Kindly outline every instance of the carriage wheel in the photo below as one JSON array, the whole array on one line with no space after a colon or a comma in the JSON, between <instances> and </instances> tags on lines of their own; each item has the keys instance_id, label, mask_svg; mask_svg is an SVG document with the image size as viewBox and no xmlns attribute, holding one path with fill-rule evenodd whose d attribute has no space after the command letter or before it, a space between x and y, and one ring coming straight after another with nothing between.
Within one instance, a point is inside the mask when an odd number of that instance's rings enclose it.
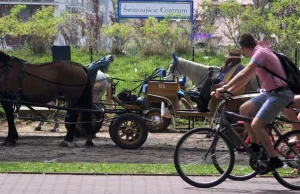
<instances>
[{"instance_id":1,"label":"carriage wheel","mask_svg":"<svg viewBox=\"0 0 300 194\"><path fill-rule=\"evenodd\" d=\"M86 135L86 134L85 130L81 127L80 120L80 116L81 112L80 114L79 112L77 122L78 122L75 126L75 136L80 137L85 137ZM99 112L93 112L92 115L92 120L98 121L104 118L104 114ZM102 127L103 119L102 122L98 122L92 123L93 129L96 133L99 132ZM71 121L69 119L69 112L68 110L65 116L65 122L67 122ZM101 106L96 104L93 104L93 109L96 110L100 110ZM67 130L69 130L70 124L68 124L66 123L65 126Z\"/></svg>"},{"instance_id":2,"label":"carriage wheel","mask_svg":"<svg viewBox=\"0 0 300 194\"><path fill-rule=\"evenodd\" d=\"M171 122L171 119L169 118L162 118L161 115L161 110L157 108L151 108L145 115L145 117L147 120L148 121L147 124L149 128L149 132L154 133L158 133L166 131Z\"/></svg>"},{"instance_id":3,"label":"carriage wheel","mask_svg":"<svg viewBox=\"0 0 300 194\"><path fill-rule=\"evenodd\" d=\"M148 134L148 127L145 120L141 117L138 115L131 113L127 113L121 115L115 119L111 126L110 133L111 138L114 142L115 144L124 149L136 149L143 145L145 142L147 138Z\"/></svg>"}]
</instances>

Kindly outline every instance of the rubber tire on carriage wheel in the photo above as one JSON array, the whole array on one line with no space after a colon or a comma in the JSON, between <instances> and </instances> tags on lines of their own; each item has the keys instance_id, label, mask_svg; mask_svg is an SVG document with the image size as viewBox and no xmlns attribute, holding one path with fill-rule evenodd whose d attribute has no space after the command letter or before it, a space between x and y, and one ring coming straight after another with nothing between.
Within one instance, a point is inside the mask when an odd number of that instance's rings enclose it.
<instances>
[{"instance_id":1,"label":"rubber tire on carriage wheel","mask_svg":"<svg viewBox=\"0 0 300 194\"><path fill-rule=\"evenodd\" d=\"M85 137L85 132L81 127L80 123L77 123L75 126L75 136L80 137ZM92 120L94 120L98 121L104 118L104 113L102 113L92 112ZM96 123L92 123L93 127L93 131L99 132L102 127L102 122L94 122ZM65 122L70 122L69 117L69 112L68 110L65 116ZM100 110L100 106L96 104L93 104L93 109L96 110ZM66 123L65 126L68 131L69 128L69 124ZM79 112L77 122L80 122L80 114Z\"/></svg>"},{"instance_id":2,"label":"rubber tire on carriage wheel","mask_svg":"<svg viewBox=\"0 0 300 194\"><path fill-rule=\"evenodd\" d=\"M149 128L149 132L153 133L157 133L166 131L168 127L171 123L171 119L169 118L161 118L161 110L157 108L152 108L145 114L145 118L148 120L147 124Z\"/></svg>"},{"instance_id":3,"label":"rubber tire on carriage wheel","mask_svg":"<svg viewBox=\"0 0 300 194\"><path fill-rule=\"evenodd\" d=\"M148 127L145 120L140 116L136 114L130 113L125 113L116 118L111 126L111 133L110 131L111 138L115 143L118 146L124 149L136 149L142 146L145 142L147 138L148 134Z\"/></svg>"},{"instance_id":4,"label":"rubber tire on carriage wheel","mask_svg":"<svg viewBox=\"0 0 300 194\"><path fill-rule=\"evenodd\" d=\"M114 122L116 118L114 119L110 122L109 129L109 134L111 138L111 139L115 144L115 140L113 139L112 132L112 125Z\"/></svg>"}]
</instances>

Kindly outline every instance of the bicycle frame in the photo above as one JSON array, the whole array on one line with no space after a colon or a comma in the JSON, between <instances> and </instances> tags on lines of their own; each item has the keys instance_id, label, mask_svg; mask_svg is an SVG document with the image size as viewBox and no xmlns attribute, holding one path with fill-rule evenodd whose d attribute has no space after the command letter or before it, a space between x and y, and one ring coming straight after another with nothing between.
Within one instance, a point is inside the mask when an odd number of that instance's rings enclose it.
<instances>
[{"instance_id":1,"label":"bicycle frame","mask_svg":"<svg viewBox=\"0 0 300 194\"><path fill-rule=\"evenodd\" d=\"M225 97L228 99L225 99L220 103L219 108L222 103L225 106L221 109L219 117L217 121L216 122L217 124L215 129L214 134L217 134L212 138L214 138L211 144L208 149L204 155L206 158L209 153L216 145L218 141L218 133L222 133L223 130L227 129L226 131L230 133L230 135L233 135L234 140L237 140L244 148L246 152L253 160L258 162L261 166L267 167L267 165L265 161L260 160L258 156L246 145L250 143L250 137L249 137L245 140L242 139L240 135L236 131L232 129L231 125L228 121L227 118L230 114L234 114L235 119L231 118L236 121L236 122L241 120L244 122L252 123L252 119L241 116L241 115L228 112L226 108L227 106L227 102L232 99L237 99L233 97ZM296 161L293 156L287 155L282 151L283 147L287 146L292 152L296 156L300 158L298 153L295 152L295 151L290 144L286 141L284 145L282 145L280 151L278 148L277 151L280 155L286 159L282 160L285 162L289 162ZM267 128L272 142L274 145L275 140L274 135L273 137L272 131L274 131L276 135L280 138L282 135L279 130L275 127L276 123L274 120L272 123L266 126L266 130ZM285 121L283 122L291 123L298 122L294 121L290 121L285 119L276 118L276 120ZM298 150L300 150L300 144L298 145L297 143L296 147L297 145ZM232 142L227 136L226 136L230 143L231 142Z\"/></svg>"}]
</instances>

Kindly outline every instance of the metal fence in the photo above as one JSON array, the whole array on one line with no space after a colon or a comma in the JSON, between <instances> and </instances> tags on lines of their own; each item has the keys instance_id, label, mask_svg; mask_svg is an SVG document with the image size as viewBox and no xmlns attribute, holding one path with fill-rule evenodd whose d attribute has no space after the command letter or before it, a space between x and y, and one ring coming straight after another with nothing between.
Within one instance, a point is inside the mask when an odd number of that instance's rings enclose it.
<instances>
[{"instance_id":1,"label":"metal fence","mask_svg":"<svg viewBox=\"0 0 300 194\"><path fill-rule=\"evenodd\" d=\"M128 73L124 73L120 72L116 75L113 70L119 65L123 65L120 62L120 58L130 58L127 63L134 63L136 68L144 68L146 64L151 64L153 70L158 67L167 69L172 59L172 54L177 53L180 57L203 64L212 65L222 66L225 60L224 55L228 53L231 48L229 47L206 47L202 48L196 46L185 50L181 53L176 52L174 49L162 48L157 48L154 50L142 50L138 48L134 47L126 47L124 50L123 55L115 56L115 61L110 68L109 73L111 77L117 77L128 81L120 81L119 85L118 90L127 89L132 89L136 87L139 83L131 81L140 80L144 78L143 74L140 74L139 77L128 76ZM3 51L9 54L23 59L31 63L38 63L51 62L52 60L51 46L47 49L45 53L41 54L37 54L33 53L30 49L19 45L10 47L15 49ZM70 47L71 56L71 60L82 64L87 65L110 53L105 53L97 52L91 47L87 49L78 47ZM285 54L293 60L296 64L300 61L298 53L298 48L291 48L281 52ZM243 64L247 64L249 60L247 57L243 59ZM155 55L150 53L155 51ZM141 72L146 73L151 73L149 69L149 72Z\"/></svg>"},{"instance_id":2,"label":"metal fence","mask_svg":"<svg viewBox=\"0 0 300 194\"><path fill-rule=\"evenodd\" d=\"M165 48L161 48L161 51L158 51L159 54L144 54L148 51L132 47L125 47L123 55L132 56L130 57L137 58L142 63L148 60L155 60L159 62L161 58L165 58L166 56L170 56L174 53L178 54L189 60L195 61L202 57L210 58L209 57L217 58L221 61L225 60L224 55L227 54L231 47L206 47L202 48L198 47L193 47L186 49L183 53L179 53L172 49ZM27 61L31 63L40 63L53 61L52 60L51 46L49 46L45 53L40 54L34 53L28 48L25 48L20 45L15 45L10 47L15 49L5 50L4 52L14 56L22 58ZM107 54L114 54L112 53L105 53L97 52L91 47L88 49L83 49L79 47L71 47L71 53L72 61L78 62L86 65L94 61ZM293 61L299 66L300 57L298 53L299 49L297 48L290 48L283 51L276 51L283 53L289 57ZM72 57L77 56L76 59Z\"/></svg>"}]
</instances>

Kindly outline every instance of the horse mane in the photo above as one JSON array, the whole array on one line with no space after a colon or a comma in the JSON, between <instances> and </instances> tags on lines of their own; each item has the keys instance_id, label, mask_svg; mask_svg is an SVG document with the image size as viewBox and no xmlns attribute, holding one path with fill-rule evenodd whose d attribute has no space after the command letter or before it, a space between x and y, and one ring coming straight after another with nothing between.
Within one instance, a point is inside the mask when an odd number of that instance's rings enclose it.
<instances>
[{"instance_id":1,"label":"horse mane","mask_svg":"<svg viewBox=\"0 0 300 194\"><path fill-rule=\"evenodd\" d=\"M0 52L0 62L2 62L6 63L6 62L10 61L10 59L11 57L5 53L1 51Z\"/></svg>"},{"instance_id":2,"label":"horse mane","mask_svg":"<svg viewBox=\"0 0 300 194\"><path fill-rule=\"evenodd\" d=\"M220 67L215 66L211 66L198 63L181 58L179 58L178 63L178 68L179 72L187 76L191 79L194 84L199 84L199 83L202 79L203 78L208 75L209 71L212 70L216 71L217 69L219 72L220 68ZM216 72L213 76L214 77L216 76Z\"/></svg>"}]
</instances>

